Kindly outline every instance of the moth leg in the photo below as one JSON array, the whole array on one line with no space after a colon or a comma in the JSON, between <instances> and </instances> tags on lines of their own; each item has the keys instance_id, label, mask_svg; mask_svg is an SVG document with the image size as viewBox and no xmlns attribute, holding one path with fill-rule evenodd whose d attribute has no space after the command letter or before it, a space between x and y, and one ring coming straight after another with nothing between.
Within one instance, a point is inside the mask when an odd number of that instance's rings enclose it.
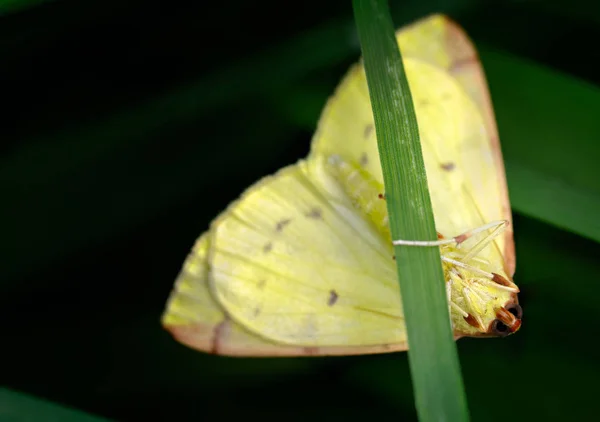
<instances>
[{"instance_id":1,"label":"moth leg","mask_svg":"<svg viewBox=\"0 0 600 422\"><path fill-rule=\"evenodd\" d=\"M449 263L453 265L464 269L475 274L478 274L484 278L478 280L480 283L492 286L502 290L518 293L519 291L518 287L513 283L497 273L488 272L476 267L448 257L442 256L442 261Z\"/></svg>"},{"instance_id":2,"label":"moth leg","mask_svg":"<svg viewBox=\"0 0 600 422\"><path fill-rule=\"evenodd\" d=\"M450 273L450 277L446 283L446 289L447 299L449 307L449 313L453 309L455 310L464 317L468 317L468 313L452 300L452 290L454 282L454 277L460 277L451 271Z\"/></svg>"},{"instance_id":3,"label":"moth leg","mask_svg":"<svg viewBox=\"0 0 600 422\"><path fill-rule=\"evenodd\" d=\"M483 242L485 242L482 247L475 252L476 253L493 239L500 234L503 229L509 224L507 220L501 220L489 223L456 236L448 239L439 239L435 241L402 240L394 240L391 242L395 245L420 246L440 246L454 243L459 245L472 236L488 229L495 228L493 232L481 241L476 244L474 248L479 246Z\"/></svg>"},{"instance_id":4,"label":"moth leg","mask_svg":"<svg viewBox=\"0 0 600 422\"><path fill-rule=\"evenodd\" d=\"M497 224L493 231L486 236L471 247L462 259L464 262L468 262L505 230L508 225L508 220L503 220L498 222L494 222ZM492 228L492 226L488 228Z\"/></svg>"},{"instance_id":5,"label":"moth leg","mask_svg":"<svg viewBox=\"0 0 600 422\"><path fill-rule=\"evenodd\" d=\"M452 307L452 284L453 282L451 276L450 279L446 281L446 290L447 300L449 308L448 310L450 314Z\"/></svg>"}]
</instances>

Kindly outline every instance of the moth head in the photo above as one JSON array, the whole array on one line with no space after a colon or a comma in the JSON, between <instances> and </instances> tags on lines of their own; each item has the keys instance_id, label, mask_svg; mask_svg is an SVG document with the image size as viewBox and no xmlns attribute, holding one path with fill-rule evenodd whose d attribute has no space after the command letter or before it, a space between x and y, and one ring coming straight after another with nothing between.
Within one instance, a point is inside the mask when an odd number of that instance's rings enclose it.
<instances>
[{"instance_id":1,"label":"moth head","mask_svg":"<svg viewBox=\"0 0 600 422\"><path fill-rule=\"evenodd\" d=\"M517 331L518 331L521 325L521 320L523 312L521 307L517 302L516 294L515 298L504 305L496 309L496 318L488 325L487 334L495 336L504 337Z\"/></svg>"},{"instance_id":2,"label":"moth head","mask_svg":"<svg viewBox=\"0 0 600 422\"><path fill-rule=\"evenodd\" d=\"M518 300L519 289L509 277L502 271L494 272L491 265L487 260L480 258L472 259L465 264L460 255L455 253L452 259L444 261L444 269L446 277L446 286L451 318L456 337L466 336L475 337L504 337L519 330L523 312Z\"/></svg>"}]
</instances>

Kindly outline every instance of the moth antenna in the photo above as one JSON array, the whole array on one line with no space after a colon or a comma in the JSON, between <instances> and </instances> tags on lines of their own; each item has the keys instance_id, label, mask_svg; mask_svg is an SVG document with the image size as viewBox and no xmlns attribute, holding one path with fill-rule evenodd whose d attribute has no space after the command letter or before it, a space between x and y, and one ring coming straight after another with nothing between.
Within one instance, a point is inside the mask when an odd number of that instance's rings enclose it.
<instances>
[{"instance_id":1,"label":"moth antenna","mask_svg":"<svg viewBox=\"0 0 600 422\"><path fill-rule=\"evenodd\" d=\"M474 229L468 231L452 238L446 239L439 239L439 232L438 235L438 240L432 241L406 240L392 240L393 245L420 246L441 246L449 244L453 244L459 245L469 238L476 234L494 227L504 227L508 224L508 220L503 220L499 221L495 221ZM492 239L498 235L500 233L493 235ZM484 239L485 241L489 236ZM476 246L482 242L479 242ZM486 244L490 241L489 239Z\"/></svg>"}]
</instances>

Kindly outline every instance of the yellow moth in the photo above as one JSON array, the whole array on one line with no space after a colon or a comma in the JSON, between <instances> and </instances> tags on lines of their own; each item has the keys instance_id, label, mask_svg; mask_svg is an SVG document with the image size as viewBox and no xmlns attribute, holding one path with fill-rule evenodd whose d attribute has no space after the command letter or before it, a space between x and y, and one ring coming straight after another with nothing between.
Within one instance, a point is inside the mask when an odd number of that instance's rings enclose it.
<instances>
[{"instance_id":1,"label":"yellow moth","mask_svg":"<svg viewBox=\"0 0 600 422\"><path fill-rule=\"evenodd\" d=\"M323 111L307 158L257 182L212 222L210 229L197 240L177 279L162 318L163 326L181 343L198 350L221 355L250 356L349 355L407 350L406 331L383 190L382 176L365 73L361 63L350 69ZM520 328L521 312L517 297L518 289L512 280L515 264L510 208L498 136L487 87L474 47L460 28L443 16L435 15L400 30L397 34L416 110L423 151L444 270L451 319L456 337L504 336ZM418 245L423 242L403 242Z\"/></svg>"}]
</instances>

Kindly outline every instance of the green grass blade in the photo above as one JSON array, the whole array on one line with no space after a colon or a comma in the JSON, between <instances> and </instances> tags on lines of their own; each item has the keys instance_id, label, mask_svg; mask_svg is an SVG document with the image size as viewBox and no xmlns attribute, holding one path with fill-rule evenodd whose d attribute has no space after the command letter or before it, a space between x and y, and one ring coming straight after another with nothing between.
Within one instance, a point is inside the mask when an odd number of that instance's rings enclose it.
<instances>
[{"instance_id":1,"label":"green grass blade","mask_svg":"<svg viewBox=\"0 0 600 422\"><path fill-rule=\"evenodd\" d=\"M0 421L7 422L29 422L33 421L56 422L108 422L108 419L102 418L98 416L88 414L77 410L64 407L52 402L4 388L0 388Z\"/></svg>"},{"instance_id":2,"label":"green grass blade","mask_svg":"<svg viewBox=\"0 0 600 422\"><path fill-rule=\"evenodd\" d=\"M10 13L18 11L24 9L30 8L39 4L40 3L46 2L49 0L0 0L0 16Z\"/></svg>"},{"instance_id":3,"label":"green grass blade","mask_svg":"<svg viewBox=\"0 0 600 422\"><path fill-rule=\"evenodd\" d=\"M354 0L353 3L372 105L384 179L392 235L394 239L432 240L437 238L422 155L416 117L409 88L395 36L393 24L385 0ZM397 246L395 249L410 348L409 359L417 411L421 421L438 421L443 420L464 421L469 419L457 352L452 333L444 287L444 280L438 248L424 248Z\"/></svg>"}]
</instances>

